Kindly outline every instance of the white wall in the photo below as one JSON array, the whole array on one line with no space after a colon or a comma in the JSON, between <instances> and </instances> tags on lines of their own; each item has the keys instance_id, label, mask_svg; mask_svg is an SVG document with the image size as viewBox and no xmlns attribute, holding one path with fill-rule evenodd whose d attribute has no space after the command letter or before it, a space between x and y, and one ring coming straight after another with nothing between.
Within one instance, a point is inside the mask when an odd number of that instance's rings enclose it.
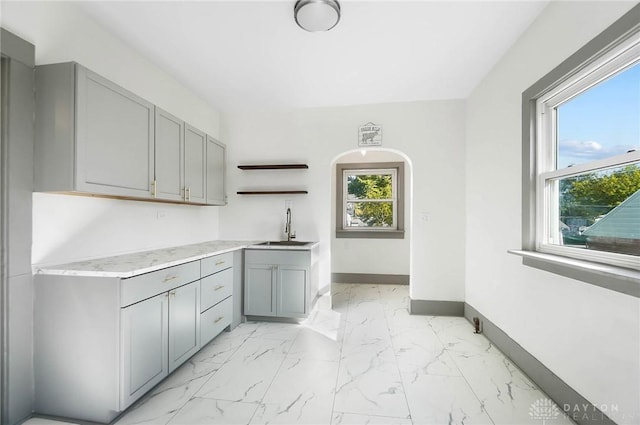
<instances>
[{"instance_id":1,"label":"white wall","mask_svg":"<svg viewBox=\"0 0 640 425\"><path fill-rule=\"evenodd\" d=\"M219 129L219 114L195 93L188 90L170 75L150 62L124 40L115 37L71 3L52 1L2 1L0 21L3 27L36 46L36 65L72 61L77 62L118 84L217 138Z\"/></svg>"},{"instance_id":2,"label":"white wall","mask_svg":"<svg viewBox=\"0 0 640 425\"><path fill-rule=\"evenodd\" d=\"M466 188L467 210L466 269L466 301L502 329L573 388L596 405L618 406L619 413L611 416L619 423L637 423L640 418L640 300L577 281L523 266L519 257L507 254L507 250L521 247L521 93L636 4L631 2L552 2L522 37L476 89L468 100Z\"/></svg>"},{"instance_id":3,"label":"white wall","mask_svg":"<svg viewBox=\"0 0 640 425\"><path fill-rule=\"evenodd\" d=\"M32 251L32 260L34 264L54 264L170 246L184 245L218 238L218 207L204 207L96 198L44 193L33 193L33 227L34 237Z\"/></svg>"},{"instance_id":4,"label":"white wall","mask_svg":"<svg viewBox=\"0 0 640 425\"><path fill-rule=\"evenodd\" d=\"M331 273L350 273L410 275L411 205L411 198L412 194L411 181L412 170L410 165L401 154L391 151L372 148L364 150L364 157L360 150L343 154L336 158L331 169L331 210L332 214L331 229L336 229L336 163L395 162L405 162L405 186L404 190L405 208L404 218L405 224L405 239L369 239L335 238L335 232L331 230Z\"/></svg>"},{"instance_id":5,"label":"white wall","mask_svg":"<svg viewBox=\"0 0 640 425\"><path fill-rule=\"evenodd\" d=\"M332 163L337 156L357 147L357 127L371 121L383 127L383 147L403 152L412 163L414 188L413 204L408 225L414 222L411 238L411 296L415 299L447 300L462 301L464 297L464 165L464 101L454 100L330 108L306 109L290 111L248 111L223 115L222 139L230 144L228 181L229 205L220 211L220 238L250 238L281 239L284 227L286 199L294 201L294 224L300 240L319 240L321 244L321 288L330 284L331 260L329 250L332 232ZM236 168L239 163L302 162L310 164L307 171L241 171ZM309 195L283 196L242 196L234 194L238 190L259 187L309 189ZM387 248L382 253L395 263L394 256L401 255ZM427 221L420 220L421 212L427 215ZM371 273L370 268L358 272Z\"/></svg>"},{"instance_id":6,"label":"white wall","mask_svg":"<svg viewBox=\"0 0 640 425\"><path fill-rule=\"evenodd\" d=\"M35 193L33 213L33 264L51 264L209 240L218 238L218 207L183 206ZM60 2L3 2L1 22L3 27L36 45L36 64L76 61L155 104L215 137L219 136L219 114L195 94L189 91L173 78L147 60L123 41L115 38L72 4Z\"/></svg>"}]
</instances>

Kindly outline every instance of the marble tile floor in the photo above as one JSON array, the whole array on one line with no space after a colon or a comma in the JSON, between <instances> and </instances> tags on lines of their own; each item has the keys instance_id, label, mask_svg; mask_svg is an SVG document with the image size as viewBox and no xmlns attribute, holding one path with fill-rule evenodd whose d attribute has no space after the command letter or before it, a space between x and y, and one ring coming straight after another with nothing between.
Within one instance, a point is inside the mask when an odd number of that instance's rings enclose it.
<instances>
[{"instance_id":1,"label":"marble tile floor","mask_svg":"<svg viewBox=\"0 0 640 425\"><path fill-rule=\"evenodd\" d=\"M115 421L116 425L152 424L171 425L209 424L448 424L563 425L572 423L548 397L484 337L473 333L472 326L462 317L411 316L408 312L408 285L333 284L334 308L330 309L328 295L321 298L309 318L302 324L244 322L231 332L219 336ZM26 425L53 425L57 423L33 418Z\"/></svg>"}]
</instances>

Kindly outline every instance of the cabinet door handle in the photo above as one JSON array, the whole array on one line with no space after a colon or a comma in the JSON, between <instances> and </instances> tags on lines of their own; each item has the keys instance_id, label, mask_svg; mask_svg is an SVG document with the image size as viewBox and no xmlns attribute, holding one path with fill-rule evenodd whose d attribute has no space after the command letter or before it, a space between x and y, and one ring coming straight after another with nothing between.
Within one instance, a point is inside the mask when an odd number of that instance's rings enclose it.
<instances>
[{"instance_id":1,"label":"cabinet door handle","mask_svg":"<svg viewBox=\"0 0 640 425\"><path fill-rule=\"evenodd\" d=\"M175 275L171 276L169 276L164 279L163 281L164 283L169 282L176 279L178 277Z\"/></svg>"},{"instance_id":2,"label":"cabinet door handle","mask_svg":"<svg viewBox=\"0 0 640 425\"><path fill-rule=\"evenodd\" d=\"M169 294L170 296L174 296L176 295L176 291L170 291Z\"/></svg>"},{"instance_id":3,"label":"cabinet door handle","mask_svg":"<svg viewBox=\"0 0 640 425\"><path fill-rule=\"evenodd\" d=\"M185 188L185 199L186 201L190 201L190 187L186 187L188 188Z\"/></svg>"},{"instance_id":4,"label":"cabinet door handle","mask_svg":"<svg viewBox=\"0 0 640 425\"><path fill-rule=\"evenodd\" d=\"M224 316L221 316L217 318L214 322L214 324L215 324L224 319Z\"/></svg>"},{"instance_id":5,"label":"cabinet door handle","mask_svg":"<svg viewBox=\"0 0 640 425\"><path fill-rule=\"evenodd\" d=\"M214 290L215 291L217 291L224 288L226 286L222 285L219 285L215 287Z\"/></svg>"},{"instance_id":6,"label":"cabinet door handle","mask_svg":"<svg viewBox=\"0 0 640 425\"><path fill-rule=\"evenodd\" d=\"M157 197L157 181L154 179L152 183L152 189L151 194L152 192L152 197L155 198Z\"/></svg>"}]
</instances>

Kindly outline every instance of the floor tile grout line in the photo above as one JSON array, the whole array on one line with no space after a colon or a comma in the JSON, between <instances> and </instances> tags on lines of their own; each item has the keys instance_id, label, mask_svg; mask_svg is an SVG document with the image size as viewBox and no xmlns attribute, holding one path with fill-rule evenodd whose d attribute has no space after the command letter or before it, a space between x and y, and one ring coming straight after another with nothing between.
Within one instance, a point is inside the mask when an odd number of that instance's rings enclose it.
<instances>
[{"instance_id":1,"label":"floor tile grout line","mask_svg":"<svg viewBox=\"0 0 640 425\"><path fill-rule=\"evenodd\" d=\"M389 333L389 339L393 355L394 361L400 380L400 384L402 387L404 397L407 409L409 413L409 419L413 425L414 422L413 417L407 395L407 389L404 382L400 369L396 352L395 347L393 343L393 339L389 323L389 319L387 310L383 307L383 310L388 333Z\"/></svg>"},{"instance_id":2,"label":"floor tile grout line","mask_svg":"<svg viewBox=\"0 0 640 425\"><path fill-rule=\"evenodd\" d=\"M264 399L276 378L288 356L288 353L291 348L301 333L298 331L292 341L286 352L283 356L282 360L279 365L272 379L264 393L260 399L257 403L257 406L247 424L250 424L253 420L258 411L261 406L265 406Z\"/></svg>"},{"instance_id":3,"label":"floor tile grout line","mask_svg":"<svg viewBox=\"0 0 640 425\"><path fill-rule=\"evenodd\" d=\"M346 334L346 329L349 312L351 305L351 292L352 286L350 285L348 290L347 305L344 321L344 329L340 332L341 323L338 328L341 335L339 344L340 350L339 349L338 365L334 387L333 392L333 398L330 423L333 424L335 415L335 404L337 395L338 383L339 381L342 362L342 357L345 334ZM333 305L331 302L331 309L333 310Z\"/></svg>"},{"instance_id":4,"label":"floor tile grout line","mask_svg":"<svg viewBox=\"0 0 640 425\"><path fill-rule=\"evenodd\" d=\"M180 408L176 409L174 414L165 425L169 425L170 423L178 414L192 399L196 398L196 395L218 372L233 356L239 349L243 345L244 345L249 338L248 335L236 348L227 359L223 362L219 368L215 370L210 373L211 376L208 379L204 380L197 390L195 390L193 394ZM187 364L192 360L190 358L183 366ZM213 364L221 364L219 363L210 363ZM212 340L210 343L214 341Z\"/></svg>"},{"instance_id":5,"label":"floor tile grout line","mask_svg":"<svg viewBox=\"0 0 640 425\"><path fill-rule=\"evenodd\" d=\"M149 392L148 397L145 396L124 411L114 424L117 425L122 421L130 414L143 406L155 396L163 392L157 393L152 393L156 388L160 388L163 384L164 380L163 380ZM217 369L209 374L213 375L209 379L203 380L203 384L198 389L194 391L194 395L184 402L172 412L166 412L169 413L173 413L170 417L163 425L168 425L182 409L195 395L201 389L204 384L210 380L217 371ZM206 375L187 381L189 383L206 376ZM179 368L174 371L176 371L190 362L190 358ZM178 388L176 386L168 389ZM180 387L185 385L183 383ZM169 377L168 375L165 379Z\"/></svg>"},{"instance_id":6,"label":"floor tile grout line","mask_svg":"<svg viewBox=\"0 0 640 425\"><path fill-rule=\"evenodd\" d=\"M484 401L480 399L480 398L460 367L458 363L453 356L450 355L451 350L448 349L445 344L440 337L439 333L431 326L431 321L430 319L429 326L445 349L445 351L453 363L460 373L460 377L462 377L470 390L474 396L480 404L482 412L484 412L487 416L493 425L495 425L495 421L491 415L486 408Z\"/></svg>"}]
</instances>

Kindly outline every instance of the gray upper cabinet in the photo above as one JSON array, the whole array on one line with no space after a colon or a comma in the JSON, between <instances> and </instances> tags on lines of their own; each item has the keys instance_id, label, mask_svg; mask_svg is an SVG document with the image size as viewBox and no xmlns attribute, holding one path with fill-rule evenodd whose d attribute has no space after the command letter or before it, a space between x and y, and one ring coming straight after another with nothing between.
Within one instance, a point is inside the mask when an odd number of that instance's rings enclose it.
<instances>
[{"instance_id":1,"label":"gray upper cabinet","mask_svg":"<svg viewBox=\"0 0 640 425\"><path fill-rule=\"evenodd\" d=\"M36 134L35 157L35 191L72 192L119 197L153 199L200 204L225 205L224 182L225 146L196 128L76 63L70 62L36 67Z\"/></svg>"},{"instance_id":2,"label":"gray upper cabinet","mask_svg":"<svg viewBox=\"0 0 640 425\"><path fill-rule=\"evenodd\" d=\"M154 105L75 63L65 63L36 67L36 110L35 189L41 191L72 191L117 196L150 198L154 169Z\"/></svg>"},{"instance_id":3,"label":"gray upper cabinet","mask_svg":"<svg viewBox=\"0 0 640 425\"><path fill-rule=\"evenodd\" d=\"M226 205L225 186L224 181L226 148L224 144L207 135L206 189L207 187L206 203L212 205Z\"/></svg>"},{"instance_id":4,"label":"gray upper cabinet","mask_svg":"<svg viewBox=\"0 0 640 425\"><path fill-rule=\"evenodd\" d=\"M156 107L155 114L155 178L153 192L154 196L161 199L180 201L183 200L184 176L184 122L170 114Z\"/></svg>"},{"instance_id":5,"label":"gray upper cabinet","mask_svg":"<svg viewBox=\"0 0 640 425\"><path fill-rule=\"evenodd\" d=\"M185 184L185 200L191 202L204 204L206 201L206 163L207 157L206 153L207 145L207 135L203 132L187 124L185 126L184 146Z\"/></svg>"}]
</instances>

